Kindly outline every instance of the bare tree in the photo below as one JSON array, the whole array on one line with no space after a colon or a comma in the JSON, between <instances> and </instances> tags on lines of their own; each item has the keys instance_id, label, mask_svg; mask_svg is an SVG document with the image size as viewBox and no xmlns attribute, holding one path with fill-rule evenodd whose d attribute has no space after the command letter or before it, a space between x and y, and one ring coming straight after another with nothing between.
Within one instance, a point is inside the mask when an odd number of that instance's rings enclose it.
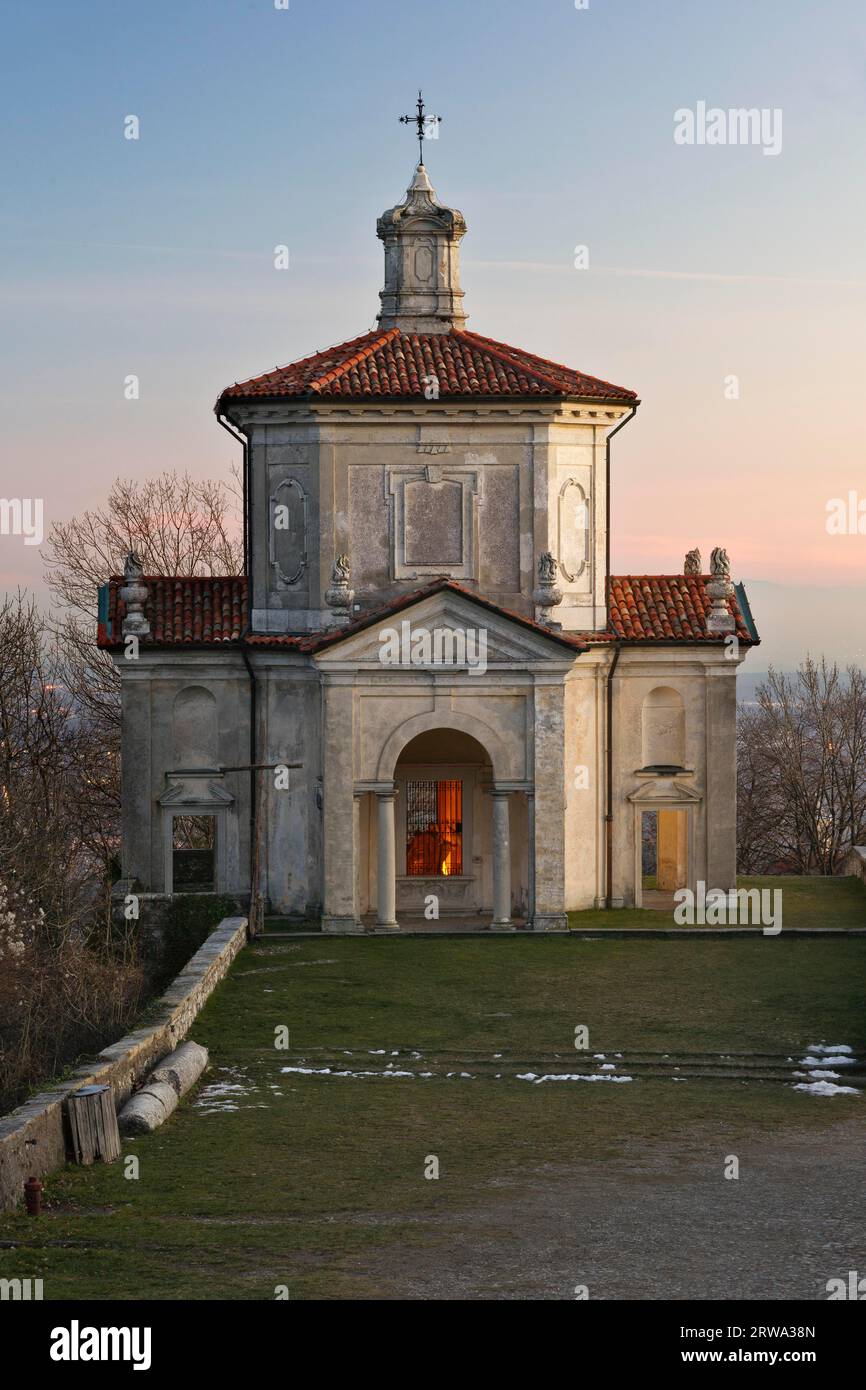
<instances>
[{"instance_id":1,"label":"bare tree","mask_svg":"<svg viewBox=\"0 0 866 1390\"><path fill-rule=\"evenodd\" d=\"M96 648L97 588L122 570L127 554L133 549L142 560L146 574L187 575L214 573L229 575L242 573L241 496L236 472L228 483L167 472L143 482L117 479L110 490L106 505L53 525L44 549L47 582L59 605L53 623L61 681L76 710L79 726L73 753L86 794L79 807L81 837L108 869L116 853L120 800L120 680L111 655Z\"/></svg>"},{"instance_id":2,"label":"bare tree","mask_svg":"<svg viewBox=\"0 0 866 1390\"><path fill-rule=\"evenodd\" d=\"M242 572L243 557L239 531L241 502L236 473L230 483L193 479L189 474L165 473L142 482L117 479L112 486L105 506L53 525L45 547L46 576L51 589L66 609L92 623L95 610L96 588L111 576L122 572L126 554L134 550L142 560L145 574L189 576L212 573L232 576Z\"/></svg>"},{"instance_id":3,"label":"bare tree","mask_svg":"<svg viewBox=\"0 0 866 1390\"><path fill-rule=\"evenodd\" d=\"M808 659L793 677L772 670L757 692L757 707L741 711L738 723L738 862L742 872L786 871L805 874L832 874L840 872L850 847L866 840L866 673L853 665L841 672L836 664Z\"/></svg>"},{"instance_id":4,"label":"bare tree","mask_svg":"<svg viewBox=\"0 0 866 1390\"><path fill-rule=\"evenodd\" d=\"M0 873L7 882L15 884L43 909L52 929L62 933L81 917L93 894L91 883L93 864L78 831L76 804L82 793L80 758L77 751L78 725L61 678L62 664L45 619L32 601L19 594L0 603Z\"/></svg>"}]
</instances>

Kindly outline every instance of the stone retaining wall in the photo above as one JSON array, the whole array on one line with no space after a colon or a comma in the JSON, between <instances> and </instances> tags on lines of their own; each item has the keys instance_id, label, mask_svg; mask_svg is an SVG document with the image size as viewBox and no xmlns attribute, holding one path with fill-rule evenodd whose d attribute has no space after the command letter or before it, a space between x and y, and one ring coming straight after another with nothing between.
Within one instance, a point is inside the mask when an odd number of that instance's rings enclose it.
<instances>
[{"instance_id":1,"label":"stone retaining wall","mask_svg":"<svg viewBox=\"0 0 866 1390\"><path fill-rule=\"evenodd\" d=\"M23 1199L23 1183L29 1175L43 1178L65 1164L67 1151L64 1103L70 1093L87 1084L111 1084L116 1106L123 1102L149 1070L182 1040L217 983L222 979L247 939L247 917L225 918L183 969L158 1002L156 1019L102 1051L94 1061L78 1068L71 1079L54 1089L40 1093L0 1120L0 1210L15 1210Z\"/></svg>"}]
</instances>

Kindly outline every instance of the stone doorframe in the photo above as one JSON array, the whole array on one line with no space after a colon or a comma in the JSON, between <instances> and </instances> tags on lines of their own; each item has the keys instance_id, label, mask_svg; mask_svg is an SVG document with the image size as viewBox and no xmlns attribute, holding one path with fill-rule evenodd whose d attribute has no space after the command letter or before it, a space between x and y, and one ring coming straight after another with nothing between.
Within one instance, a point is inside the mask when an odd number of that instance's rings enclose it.
<instances>
[{"instance_id":1,"label":"stone doorframe","mask_svg":"<svg viewBox=\"0 0 866 1390\"><path fill-rule=\"evenodd\" d=\"M166 772L167 789L158 799L163 821L164 893L173 895L173 821L178 816L212 816L215 822L214 871L214 893L226 892L228 880L227 864L228 846L227 813L234 802L234 796L224 787L220 769L192 769Z\"/></svg>"},{"instance_id":2,"label":"stone doorframe","mask_svg":"<svg viewBox=\"0 0 866 1390\"><path fill-rule=\"evenodd\" d=\"M696 832L696 811L703 799L699 793L678 781L676 775L664 777L642 771L638 773L645 784L627 797L634 807L634 907L641 908L643 899L642 880L642 812L647 811L679 810L685 811L687 819L687 863L686 886L696 892L696 865L695 854ZM684 769L678 776L690 776L694 774Z\"/></svg>"}]
</instances>

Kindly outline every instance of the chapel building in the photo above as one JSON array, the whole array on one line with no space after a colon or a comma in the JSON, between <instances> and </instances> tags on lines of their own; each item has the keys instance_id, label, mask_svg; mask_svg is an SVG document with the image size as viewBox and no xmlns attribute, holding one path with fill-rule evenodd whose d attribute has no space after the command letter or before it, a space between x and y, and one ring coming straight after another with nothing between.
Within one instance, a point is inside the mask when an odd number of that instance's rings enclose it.
<instances>
[{"instance_id":1,"label":"chapel building","mask_svg":"<svg viewBox=\"0 0 866 1390\"><path fill-rule=\"evenodd\" d=\"M440 203L421 162L403 201L378 218L386 268L377 327L335 347L224 389L215 412L244 448L245 576L144 576L135 555L105 589L99 637L122 673L123 885L142 895L212 890L251 900L252 910L316 922L329 932L391 931L416 925L564 930L571 911L606 906L668 905L676 888L732 889L736 884L736 670L757 636L743 587L732 584L725 550L715 549L708 573L692 550L681 574L610 575L611 440L638 409L635 392L491 339L468 327L458 260L465 218Z\"/></svg>"}]
</instances>

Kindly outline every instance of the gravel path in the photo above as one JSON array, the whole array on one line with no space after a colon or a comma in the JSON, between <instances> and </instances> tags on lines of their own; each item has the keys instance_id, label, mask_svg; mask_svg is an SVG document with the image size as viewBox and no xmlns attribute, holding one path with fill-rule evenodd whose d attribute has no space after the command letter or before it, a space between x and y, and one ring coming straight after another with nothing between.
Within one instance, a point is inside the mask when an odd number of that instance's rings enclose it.
<instances>
[{"instance_id":1,"label":"gravel path","mask_svg":"<svg viewBox=\"0 0 866 1390\"><path fill-rule=\"evenodd\" d=\"M489 1204L438 1221L440 1241L418 1248L384 1251L352 1269L375 1298L432 1299L574 1299L576 1285L586 1285L590 1299L676 1299L826 1300L826 1282L855 1270L866 1276L866 1189L863 1184L866 1132L860 1122L835 1128L830 1135L795 1133L741 1147L739 1180L724 1179L724 1152L712 1168L673 1145L652 1145L632 1155L622 1153L600 1166L540 1169L506 1194L491 1187Z\"/></svg>"}]
</instances>

